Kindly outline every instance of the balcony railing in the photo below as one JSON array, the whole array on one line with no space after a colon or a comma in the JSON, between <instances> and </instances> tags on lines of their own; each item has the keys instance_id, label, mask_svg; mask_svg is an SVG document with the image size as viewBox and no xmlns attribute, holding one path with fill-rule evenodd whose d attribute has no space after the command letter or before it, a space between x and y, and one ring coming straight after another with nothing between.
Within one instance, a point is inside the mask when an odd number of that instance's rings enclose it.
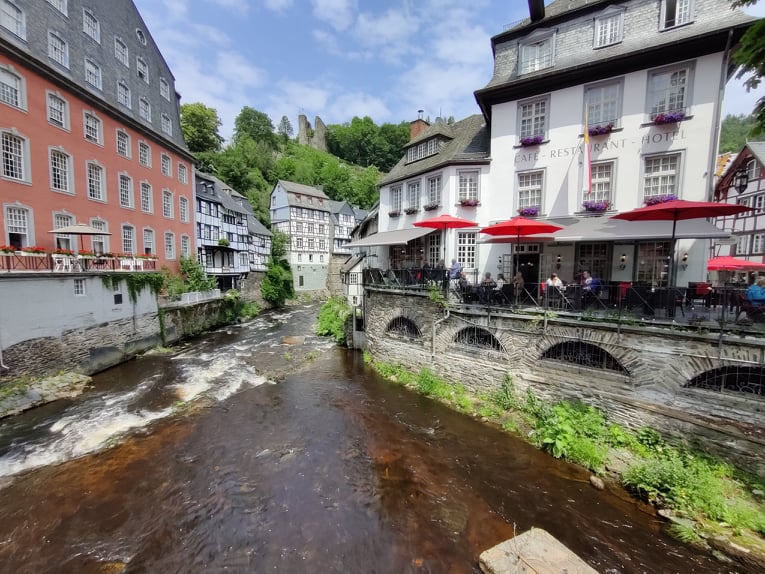
<instances>
[{"instance_id":1,"label":"balcony railing","mask_svg":"<svg viewBox=\"0 0 765 574\"><path fill-rule=\"evenodd\" d=\"M59 254L13 252L15 253L0 253L0 271L11 272L99 272L122 271L157 271L157 260L143 257L132 257L78 256Z\"/></svg>"}]
</instances>

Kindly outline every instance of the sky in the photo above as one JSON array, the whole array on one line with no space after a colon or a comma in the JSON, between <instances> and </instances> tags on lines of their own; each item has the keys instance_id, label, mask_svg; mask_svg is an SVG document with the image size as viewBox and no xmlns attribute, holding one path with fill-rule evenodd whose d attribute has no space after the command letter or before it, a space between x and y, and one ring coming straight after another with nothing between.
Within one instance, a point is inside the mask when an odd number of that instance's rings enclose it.
<instances>
[{"instance_id":1,"label":"sky","mask_svg":"<svg viewBox=\"0 0 765 574\"><path fill-rule=\"evenodd\" d=\"M490 38L528 16L527 0L299 0L133 0L172 71L182 103L200 102L217 110L222 122L220 134L228 140L233 132L234 119L245 105L268 114L275 126L287 115L297 136L299 114L305 114L312 125L317 114L325 124L347 123L355 116L369 116L378 124L415 120L420 109L425 120L453 116L458 119L480 112L472 92L485 86L491 78L493 67ZM756 100L765 95L765 86L747 94L742 81L733 78L726 87L723 114L750 113ZM756 16L765 16L765 1L746 11Z\"/></svg>"}]
</instances>

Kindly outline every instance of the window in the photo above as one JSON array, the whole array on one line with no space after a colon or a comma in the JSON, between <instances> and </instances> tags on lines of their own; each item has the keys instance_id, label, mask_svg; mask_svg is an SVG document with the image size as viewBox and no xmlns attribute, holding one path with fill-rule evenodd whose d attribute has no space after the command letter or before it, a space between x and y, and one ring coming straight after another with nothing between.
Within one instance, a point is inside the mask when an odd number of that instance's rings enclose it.
<instances>
[{"instance_id":1,"label":"window","mask_svg":"<svg viewBox=\"0 0 765 574\"><path fill-rule=\"evenodd\" d=\"M145 60L137 56L136 62L137 72L137 76L141 79L146 83L149 84L148 66Z\"/></svg>"},{"instance_id":2,"label":"window","mask_svg":"<svg viewBox=\"0 0 765 574\"><path fill-rule=\"evenodd\" d=\"M593 163L591 167L592 185L591 193L585 193L584 201L606 202L610 203L612 196L613 168L614 166L613 162L605 162L601 163Z\"/></svg>"},{"instance_id":3,"label":"window","mask_svg":"<svg viewBox=\"0 0 765 574\"><path fill-rule=\"evenodd\" d=\"M546 133L546 121L548 110L548 98L541 99L520 103L518 112L519 120L518 133L519 131L519 138L538 136L544 137Z\"/></svg>"},{"instance_id":4,"label":"window","mask_svg":"<svg viewBox=\"0 0 765 574\"><path fill-rule=\"evenodd\" d=\"M296 239L296 248L299 249L303 249L303 238L299 237L297 238Z\"/></svg>"},{"instance_id":5,"label":"window","mask_svg":"<svg viewBox=\"0 0 765 574\"><path fill-rule=\"evenodd\" d=\"M71 235L64 235L54 234L55 247L58 249L72 250L72 239ZM66 227L73 224L73 218L71 215L58 213L54 215L54 229Z\"/></svg>"},{"instance_id":6,"label":"window","mask_svg":"<svg viewBox=\"0 0 765 574\"><path fill-rule=\"evenodd\" d=\"M295 222L295 232L300 233L304 232L303 231L303 223L301 222Z\"/></svg>"},{"instance_id":7,"label":"window","mask_svg":"<svg viewBox=\"0 0 765 574\"><path fill-rule=\"evenodd\" d=\"M620 42L622 38L623 14L620 10L618 13L610 13L595 20L594 41L594 47L599 48Z\"/></svg>"},{"instance_id":8,"label":"window","mask_svg":"<svg viewBox=\"0 0 765 574\"><path fill-rule=\"evenodd\" d=\"M151 111L151 105L146 98L141 97L139 100L139 116L148 122L152 122Z\"/></svg>"},{"instance_id":9,"label":"window","mask_svg":"<svg viewBox=\"0 0 765 574\"><path fill-rule=\"evenodd\" d=\"M758 195L754 198L754 204L753 206L758 213L760 213L763 211L763 207L765 207L765 195L762 194Z\"/></svg>"},{"instance_id":10,"label":"window","mask_svg":"<svg viewBox=\"0 0 765 574\"><path fill-rule=\"evenodd\" d=\"M87 9L83 9L83 31L96 42L100 44L100 23L93 13Z\"/></svg>"},{"instance_id":11,"label":"window","mask_svg":"<svg viewBox=\"0 0 765 574\"><path fill-rule=\"evenodd\" d=\"M104 168L95 163L91 162L86 165L86 171L88 190L88 195L89 199L100 201L105 201L104 186Z\"/></svg>"},{"instance_id":12,"label":"window","mask_svg":"<svg viewBox=\"0 0 765 574\"><path fill-rule=\"evenodd\" d=\"M161 128L164 133L172 137L173 132L173 128L172 123L170 118L167 114L163 113L161 115Z\"/></svg>"},{"instance_id":13,"label":"window","mask_svg":"<svg viewBox=\"0 0 765 574\"><path fill-rule=\"evenodd\" d=\"M69 129L69 115L68 102L56 94L48 92L47 95L47 104L48 122L58 127L65 129Z\"/></svg>"},{"instance_id":14,"label":"window","mask_svg":"<svg viewBox=\"0 0 765 574\"><path fill-rule=\"evenodd\" d=\"M437 154L440 150L442 146L442 140L438 138L432 138L430 139L412 146L407 151L407 163L408 163Z\"/></svg>"},{"instance_id":15,"label":"window","mask_svg":"<svg viewBox=\"0 0 765 574\"><path fill-rule=\"evenodd\" d=\"M461 231L457 233L457 258L464 268L475 268L476 243L476 232L463 232Z\"/></svg>"},{"instance_id":16,"label":"window","mask_svg":"<svg viewBox=\"0 0 765 574\"><path fill-rule=\"evenodd\" d=\"M132 226L126 225L122 225L122 253L134 254L136 253L135 248L135 230Z\"/></svg>"},{"instance_id":17,"label":"window","mask_svg":"<svg viewBox=\"0 0 765 574\"><path fill-rule=\"evenodd\" d=\"M128 176L124 174L120 174L118 180L120 206L126 208L133 208L133 196L132 179Z\"/></svg>"},{"instance_id":18,"label":"window","mask_svg":"<svg viewBox=\"0 0 765 574\"><path fill-rule=\"evenodd\" d=\"M2 4L0 7L0 25L9 30L17 36L23 39L26 39L25 18L25 14L21 9L9 0L2 0Z\"/></svg>"},{"instance_id":19,"label":"window","mask_svg":"<svg viewBox=\"0 0 765 574\"><path fill-rule=\"evenodd\" d=\"M73 188L71 178L71 159L69 155L58 149L52 149L50 152L50 171L51 189L57 191L68 193L73 193Z\"/></svg>"},{"instance_id":20,"label":"window","mask_svg":"<svg viewBox=\"0 0 765 574\"><path fill-rule=\"evenodd\" d=\"M0 101L14 107L23 109L26 107L25 88L22 77L8 69L0 66Z\"/></svg>"},{"instance_id":21,"label":"window","mask_svg":"<svg viewBox=\"0 0 765 574\"><path fill-rule=\"evenodd\" d=\"M441 245L441 234L432 234L428 236L428 261L432 264L434 264L442 258Z\"/></svg>"},{"instance_id":22,"label":"window","mask_svg":"<svg viewBox=\"0 0 765 574\"><path fill-rule=\"evenodd\" d=\"M518 205L519 209L530 208L536 208L541 211L542 201L543 179L544 171L534 171L532 172L524 172L518 174Z\"/></svg>"},{"instance_id":23,"label":"window","mask_svg":"<svg viewBox=\"0 0 765 574\"><path fill-rule=\"evenodd\" d=\"M140 197L141 211L148 213L153 213L153 193L152 188L150 184L146 182L142 182L140 186Z\"/></svg>"},{"instance_id":24,"label":"window","mask_svg":"<svg viewBox=\"0 0 765 574\"><path fill-rule=\"evenodd\" d=\"M188 172L187 167L182 163L178 163L178 179L180 183L184 184L188 184Z\"/></svg>"},{"instance_id":25,"label":"window","mask_svg":"<svg viewBox=\"0 0 765 574\"><path fill-rule=\"evenodd\" d=\"M764 234L754 234L752 237L752 254L762 254L764 250L764 245L763 240Z\"/></svg>"},{"instance_id":26,"label":"window","mask_svg":"<svg viewBox=\"0 0 765 574\"><path fill-rule=\"evenodd\" d=\"M746 170L749 182L752 182L756 180L760 179L760 167L758 161L755 159L750 159L746 165Z\"/></svg>"},{"instance_id":27,"label":"window","mask_svg":"<svg viewBox=\"0 0 765 574\"><path fill-rule=\"evenodd\" d=\"M48 4L52 6L64 15L68 15L67 4L67 0L47 0Z\"/></svg>"},{"instance_id":28,"label":"window","mask_svg":"<svg viewBox=\"0 0 765 574\"><path fill-rule=\"evenodd\" d=\"M400 213L402 206L402 186L397 186L392 188L390 192L391 196L391 205L390 209L391 213Z\"/></svg>"},{"instance_id":29,"label":"window","mask_svg":"<svg viewBox=\"0 0 765 574\"><path fill-rule=\"evenodd\" d=\"M638 265L636 277L636 281L660 287L667 286L668 272L668 265L671 254L671 241L658 241L656 242L642 242L638 244Z\"/></svg>"},{"instance_id":30,"label":"window","mask_svg":"<svg viewBox=\"0 0 765 574\"><path fill-rule=\"evenodd\" d=\"M117 87L117 97L118 103L128 108L132 108L132 102L130 89L126 83L122 81L119 81Z\"/></svg>"},{"instance_id":31,"label":"window","mask_svg":"<svg viewBox=\"0 0 765 574\"><path fill-rule=\"evenodd\" d=\"M477 201L479 198L479 171L460 171L458 174L458 202L471 201Z\"/></svg>"},{"instance_id":32,"label":"window","mask_svg":"<svg viewBox=\"0 0 765 574\"><path fill-rule=\"evenodd\" d=\"M135 32L138 39L141 44L145 46L147 42L145 35L141 29L136 28Z\"/></svg>"},{"instance_id":33,"label":"window","mask_svg":"<svg viewBox=\"0 0 765 574\"><path fill-rule=\"evenodd\" d=\"M92 251L96 254L103 254L108 252L107 235L95 235L91 237L91 245ZM106 232L107 230L107 225L105 221L101 219L95 218L90 220L90 225L95 229Z\"/></svg>"},{"instance_id":34,"label":"window","mask_svg":"<svg viewBox=\"0 0 765 574\"><path fill-rule=\"evenodd\" d=\"M84 112L84 135L85 139L97 144L102 144L102 125L101 120L89 112Z\"/></svg>"},{"instance_id":35,"label":"window","mask_svg":"<svg viewBox=\"0 0 765 574\"><path fill-rule=\"evenodd\" d=\"M85 62L85 81L91 86L100 90L102 89L102 79L101 68L97 64L90 60L86 59Z\"/></svg>"},{"instance_id":36,"label":"window","mask_svg":"<svg viewBox=\"0 0 765 574\"><path fill-rule=\"evenodd\" d=\"M50 31L48 34L48 56L55 62L67 68L69 67L69 60L68 47L67 43L60 35L55 32Z\"/></svg>"},{"instance_id":37,"label":"window","mask_svg":"<svg viewBox=\"0 0 765 574\"><path fill-rule=\"evenodd\" d=\"M170 177L172 176L172 171L171 158L167 155L163 153L161 156L161 171L163 175Z\"/></svg>"},{"instance_id":38,"label":"window","mask_svg":"<svg viewBox=\"0 0 765 574\"><path fill-rule=\"evenodd\" d=\"M163 217L168 218L173 218L173 194L168 190L163 190L162 195L162 199Z\"/></svg>"},{"instance_id":39,"label":"window","mask_svg":"<svg viewBox=\"0 0 765 574\"><path fill-rule=\"evenodd\" d=\"M188 199L184 197L179 197L179 217L181 222L187 223L189 220L189 204Z\"/></svg>"},{"instance_id":40,"label":"window","mask_svg":"<svg viewBox=\"0 0 765 574\"><path fill-rule=\"evenodd\" d=\"M139 164L147 167L151 167L152 163L152 159L150 146L144 142L139 142Z\"/></svg>"},{"instance_id":41,"label":"window","mask_svg":"<svg viewBox=\"0 0 765 574\"><path fill-rule=\"evenodd\" d=\"M662 3L662 16L661 14L662 29L670 28L688 23L692 20L691 16L692 0L664 0Z\"/></svg>"},{"instance_id":42,"label":"window","mask_svg":"<svg viewBox=\"0 0 765 574\"><path fill-rule=\"evenodd\" d=\"M644 172L643 199L656 196L673 195L677 195L680 160L680 154L668 154L666 155L646 157L644 164Z\"/></svg>"},{"instance_id":43,"label":"window","mask_svg":"<svg viewBox=\"0 0 765 574\"><path fill-rule=\"evenodd\" d=\"M190 238L185 235L181 235L181 256L186 257L190 257Z\"/></svg>"},{"instance_id":44,"label":"window","mask_svg":"<svg viewBox=\"0 0 765 574\"><path fill-rule=\"evenodd\" d=\"M407 184L407 211L415 210L419 210L420 200L420 181L412 182Z\"/></svg>"},{"instance_id":45,"label":"window","mask_svg":"<svg viewBox=\"0 0 765 574\"><path fill-rule=\"evenodd\" d=\"M116 145L117 153L122 156L127 158L131 157L130 137L128 133L122 130L118 129L116 132Z\"/></svg>"},{"instance_id":46,"label":"window","mask_svg":"<svg viewBox=\"0 0 765 574\"><path fill-rule=\"evenodd\" d=\"M442 179L440 175L428 179L428 206L437 207L441 202L441 185Z\"/></svg>"},{"instance_id":47,"label":"window","mask_svg":"<svg viewBox=\"0 0 765 574\"><path fill-rule=\"evenodd\" d=\"M5 218L9 244L14 246L18 249L24 246L32 245L33 237L30 237L29 212L27 209L19 207L9 207L6 208L6 216Z\"/></svg>"},{"instance_id":48,"label":"window","mask_svg":"<svg viewBox=\"0 0 765 574\"><path fill-rule=\"evenodd\" d=\"M651 72L649 73L648 90L648 108L652 121L659 113L678 112L685 113L690 104L689 89L692 79L692 69L691 65L682 67Z\"/></svg>"},{"instance_id":49,"label":"window","mask_svg":"<svg viewBox=\"0 0 765 574\"><path fill-rule=\"evenodd\" d=\"M530 42L522 44L520 47L521 54L520 59L520 75L538 71L553 66L554 54L554 36L550 33L544 33L548 36L537 40L531 39ZM540 36L532 34L536 39Z\"/></svg>"},{"instance_id":50,"label":"window","mask_svg":"<svg viewBox=\"0 0 765 574\"><path fill-rule=\"evenodd\" d=\"M165 243L165 258L169 260L175 259L175 241L174 234L170 232L166 232L164 235Z\"/></svg>"},{"instance_id":51,"label":"window","mask_svg":"<svg viewBox=\"0 0 765 574\"><path fill-rule=\"evenodd\" d=\"M127 45L119 38L115 36L115 58L126 67L130 68L129 67L129 51Z\"/></svg>"},{"instance_id":52,"label":"window","mask_svg":"<svg viewBox=\"0 0 765 574\"><path fill-rule=\"evenodd\" d=\"M23 138L11 132L2 132L1 146L2 152L2 175L3 177L20 181L25 181L29 179L28 170L28 142Z\"/></svg>"},{"instance_id":53,"label":"window","mask_svg":"<svg viewBox=\"0 0 765 574\"><path fill-rule=\"evenodd\" d=\"M144 250L143 253L147 255L151 255L155 253L154 231L150 229L143 229L143 246Z\"/></svg>"},{"instance_id":54,"label":"window","mask_svg":"<svg viewBox=\"0 0 765 574\"><path fill-rule=\"evenodd\" d=\"M74 279L74 296L85 296L85 279Z\"/></svg>"},{"instance_id":55,"label":"window","mask_svg":"<svg viewBox=\"0 0 765 574\"><path fill-rule=\"evenodd\" d=\"M169 84L165 78L160 78L159 82L160 84L160 95L169 102L170 100L170 88Z\"/></svg>"},{"instance_id":56,"label":"window","mask_svg":"<svg viewBox=\"0 0 765 574\"><path fill-rule=\"evenodd\" d=\"M622 82L611 83L585 87L585 94L587 125L585 128L611 125L613 127L619 125L621 103L622 97Z\"/></svg>"}]
</instances>

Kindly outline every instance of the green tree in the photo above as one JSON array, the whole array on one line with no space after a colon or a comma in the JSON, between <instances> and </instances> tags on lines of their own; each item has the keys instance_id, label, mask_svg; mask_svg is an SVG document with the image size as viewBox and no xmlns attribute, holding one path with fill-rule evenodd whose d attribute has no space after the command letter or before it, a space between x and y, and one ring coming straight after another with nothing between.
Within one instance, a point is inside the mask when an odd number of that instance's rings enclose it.
<instances>
[{"instance_id":1,"label":"green tree","mask_svg":"<svg viewBox=\"0 0 765 574\"><path fill-rule=\"evenodd\" d=\"M181 104L180 111L180 123L182 132L188 148L192 153L209 152L216 152L220 150L223 139L218 132L221 122L216 110L201 103Z\"/></svg>"},{"instance_id":2,"label":"green tree","mask_svg":"<svg viewBox=\"0 0 765 574\"><path fill-rule=\"evenodd\" d=\"M398 125L390 124L384 124L379 127L368 117L360 118L355 116L350 123L339 125L330 125L327 129L327 140L328 150L336 156L350 163L365 167L375 166L382 171L389 171L401 158L403 147L409 138L409 125L404 122Z\"/></svg>"},{"instance_id":3,"label":"green tree","mask_svg":"<svg viewBox=\"0 0 765 574\"><path fill-rule=\"evenodd\" d=\"M285 143L293 137L294 131L290 121L285 114L281 119L279 125L277 129L277 133L281 136Z\"/></svg>"},{"instance_id":4,"label":"green tree","mask_svg":"<svg viewBox=\"0 0 765 574\"><path fill-rule=\"evenodd\" d=\"M289 240L289 236L277 230L273 232L272 241L272 250L266 273L261 284L261 294L264 300L276 307L282 307L287 299L294 295L293 280L289 262L285 259Z\"/></svg>"},{"instance_id":5,"label":"green tree","mask_svg":"<svg viewBox=\"0 0 765 574\"><path fill-rule=\"evenodd\" d=\"M727 152L738 152L746 143L750 139L756 136L756 118L752 115L747 116L743 115L728 115L722 120L719 151L722 153Z\"/></svg>"},{"instance_id":6,"label":"green tree","mask_svg":"<svg viewBox=\"0 0 765 574\"><path fill-rule=\"evenodd\" d=\"M744 85L750 90L758 87L765 72L765 19L760 19L751 26L742 37L739 48L734 55L734 60L740 67L738 78L748 76ZM759 131L765 131L765 97L761 97L757 102L753 111ZM732 7L739 7L755 5L759 0L732 0Z\"/></svg>"},{"instance_id":7,"label":"green tree","mask_svg":"<svg viewBox=\"0 0 765 574\"><path fill-rule=\"evenodd\" d=\"M261 142L267 145L269 149L273 150L277 148L277 137L274 131L274 127L272 122L268 115L248 106L242 108L235 120L234 139L235 143L240 142L243 138L247 137L251 139L255 142Z\"/></svg>"},{"instance_id":8,"label":"green tree","mask_svg":"<svg viewBox=\"0 0 765 574\"><path fill-rule=\"evenodd\" d=\"M211 277L206 274L200 262L195 258L182 256L180 260L180 265L181 275L189 291L208 291L217 288L217 281L215 277Z\"/></svg>"}]
</instances>

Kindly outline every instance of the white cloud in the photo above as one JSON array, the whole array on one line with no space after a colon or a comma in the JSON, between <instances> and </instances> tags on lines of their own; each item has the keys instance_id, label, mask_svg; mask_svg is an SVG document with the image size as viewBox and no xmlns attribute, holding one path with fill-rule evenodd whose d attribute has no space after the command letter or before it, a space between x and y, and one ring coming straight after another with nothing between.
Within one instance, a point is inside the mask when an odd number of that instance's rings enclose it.
<instances>
[{"instance_id":1,"label":"white cloud","mask_svg":"<svg viewBox=\"0 0 765 574\"><path fill-rule=\"evenodd\" d=\"M265 0L264 4L267 9L276 12L284 12L288 10L293 4L293 0Z\"/></svg>"},{"instance_id":2,"label":"white cloud","mask_svg":"<svg viewBox=\"0 0 765 574\"><path fill-rule=\"evenodd\" d=\"M227 89L234 89L238 86L257 87L264 83L266 75L265 71L251 64L241 53L233 51L221 51L216 54L216 67L217 73L226 84Z\"/></svg>"},{"instance_id":3,"label":"white cloud","mask_svg":"<svg viewBox=\"0 0 765 574\"><path fill-rule=\"evenodd\" d=\"M188 0L162 0L162 4L164 5L164 9L165 17L170 19L177 20L185 18L188 12Z\"/></svg>"},{"instance_id":4,"label":"white cloud","mask_svg":"<svg viewBox=\"0 0 765 574\"><path fill-rule=\"evenodd\" d=\"M354 21L356 9L356 0L311 0L313 7L313 14L315 18L330 25L336 30L340 31L348 29Z\"/></svg>"},{"instance_id":5,"label":"white cloud","mask_svg":"<svg viewBox=\"0 0 765 574\"><path fill-rule=\"evenodd\" d=\"M217 5L227 9L230 9L241 14L246 14L249 9L249 5L247 0L207 0Z\"/></svg>"},{"instance_id":6,"label":"white cloud","mask_svg":"<svg viewBox=\"0 0 765 574\"><path fill-rule=\"evenodd\" d=\"M227 46L231 44L231 40L226 32L216 27L202 24L192 24L191 27L194 33L195 38L193 44L199 46L212 43L222 47ZM182 34L189 35L187 31L182 32Z\"/></svg>"}]
</instances>

